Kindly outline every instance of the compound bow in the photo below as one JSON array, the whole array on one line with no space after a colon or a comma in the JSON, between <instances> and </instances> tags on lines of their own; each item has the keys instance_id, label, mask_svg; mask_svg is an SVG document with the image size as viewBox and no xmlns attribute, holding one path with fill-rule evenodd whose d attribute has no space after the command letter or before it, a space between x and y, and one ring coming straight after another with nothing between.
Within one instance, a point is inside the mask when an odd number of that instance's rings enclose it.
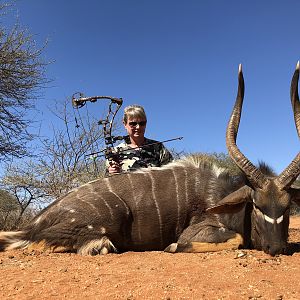
<instances>
[{"instance_id":1,"label":"compound bow","mask_svg":"<svg viewBox=\"0 0 300 300\"><path fill-rule=\"evenodd\" d=\"M115 148L114 144L116 141L124 139L126 136L112 136L113 124L114 120L117 113L121 107L123 103L123 98L117 98L109 96L100 96L84 97L83 93L78 92L73 94L72 99L72 104L74 108L80 108L84 106L88 102L95 102L98 100L109 99L110 101L108 112L106 118L98 121L98 124L103 126L103 132L105 143L106 148L98 152L94 152L86 155L87 156L95 155L100 156L104 156L108 160L119 161L121 155L124 150L119 150ZM146 145L147 146L176 140L180 140L184 137L179 137L171 139ZM143 146L135 148L143 149ZM97 155L100 153L105 153L102 155ZM76 97L77 94L80 97ZM130 150L134 150L134 148Z\"/></svg>"}]
</instances>

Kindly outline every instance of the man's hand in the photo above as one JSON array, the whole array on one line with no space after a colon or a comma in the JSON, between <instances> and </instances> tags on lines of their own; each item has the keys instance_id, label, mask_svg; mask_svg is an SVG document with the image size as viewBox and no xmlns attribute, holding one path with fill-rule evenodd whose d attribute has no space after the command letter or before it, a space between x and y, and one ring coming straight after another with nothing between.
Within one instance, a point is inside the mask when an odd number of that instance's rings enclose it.
<instances>
[{"instance_id":1,"label":"man's hand","mask_svg":"<svg viewBox=\"0 0 300 300\"><path fill-rule=\"evenodd\" d=\"M111 174L120 173L121 171L121 164L115 161L111 160L112 161L109 161L108 173Z\"/></svg>"}]
</instances>

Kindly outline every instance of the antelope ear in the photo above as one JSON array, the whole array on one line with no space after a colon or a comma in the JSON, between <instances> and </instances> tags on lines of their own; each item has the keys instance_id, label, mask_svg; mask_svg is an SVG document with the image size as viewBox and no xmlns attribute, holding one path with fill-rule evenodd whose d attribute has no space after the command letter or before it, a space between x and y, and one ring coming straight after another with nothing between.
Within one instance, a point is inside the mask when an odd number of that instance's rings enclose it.
<instances>
[{"instance_id":1,"label":"antelope ear","mask_svg":"<svg viewBox=\"0 0 300 300\"><path fill-rule=\"evenodd\" d=\"M239 211L244 207L245 203L251 199L251 194L253 190L248 186L244 186L232 193L227 196L220 201L219 201L217 205L207 208L206 211L210 213L235 213Z\"/></svg>"},{"instance_id":2,"label":"antelope ear","mask_svg":"<svg viewBox=\"0 0 300 300\"><path fill-rule=\"evenodd\" d=\"M291 189L292 201L293 201L298 205L300 206L300 189L298 188L291 188L290 191Z\"/></svg>"}]
</instances>

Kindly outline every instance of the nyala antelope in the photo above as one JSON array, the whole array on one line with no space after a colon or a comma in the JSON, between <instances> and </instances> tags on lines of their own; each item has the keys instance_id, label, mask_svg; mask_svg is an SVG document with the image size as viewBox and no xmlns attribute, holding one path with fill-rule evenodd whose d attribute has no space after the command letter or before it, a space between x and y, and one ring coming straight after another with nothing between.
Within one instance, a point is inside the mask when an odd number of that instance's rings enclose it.
<instances>
[{"instance_id":1,"label":"nyala antelope","mask_svg":"<svg viewBox=\"0 0 300 300\"><path fill-rule=\"evenodd\" d=\"M231 176L227 170L221 169L194 156L179 160L162 167L145 169L92 181L70 192L62 198L55 201L35 217L30 224L20 231L0 233L0 251L41 245L54 251L70 251L85 255L107 254L113 252L163 250L170 252L197 252L216 251L224 249L236 249L240 247L257 249L273 255L285 253L287 248L290 206L292 201L300 205L300 191L292 186L300 173L300 152L278 177L265 165L255 166L241 153L236 143L244 95L244 79L240 65L238 79L238 91L236 101L226 130L226 142L229 154L240 170L240 175ZM298 91L299 61L291 83L291 100L298 136L300 136L300 108Z\"/></svg>"}]
</instances>

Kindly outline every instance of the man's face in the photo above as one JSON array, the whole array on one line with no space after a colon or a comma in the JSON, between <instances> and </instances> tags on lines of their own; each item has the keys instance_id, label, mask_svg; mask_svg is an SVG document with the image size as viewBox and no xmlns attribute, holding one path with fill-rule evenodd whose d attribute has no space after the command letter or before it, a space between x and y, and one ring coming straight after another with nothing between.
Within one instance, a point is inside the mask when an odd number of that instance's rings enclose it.
<instances>
[{"instance_id":1,"label":"man's face","mask_svg":"<svg viewBox=\"0 0 300 300\"><path fill-rule=\"evenodd\" d=\"M146 126L146 121L145 119L135 118L129 118L126 124L124 124L125 129L126 129L129 136L132 137L144 137Z\"/></svg>"}]
</instances>

